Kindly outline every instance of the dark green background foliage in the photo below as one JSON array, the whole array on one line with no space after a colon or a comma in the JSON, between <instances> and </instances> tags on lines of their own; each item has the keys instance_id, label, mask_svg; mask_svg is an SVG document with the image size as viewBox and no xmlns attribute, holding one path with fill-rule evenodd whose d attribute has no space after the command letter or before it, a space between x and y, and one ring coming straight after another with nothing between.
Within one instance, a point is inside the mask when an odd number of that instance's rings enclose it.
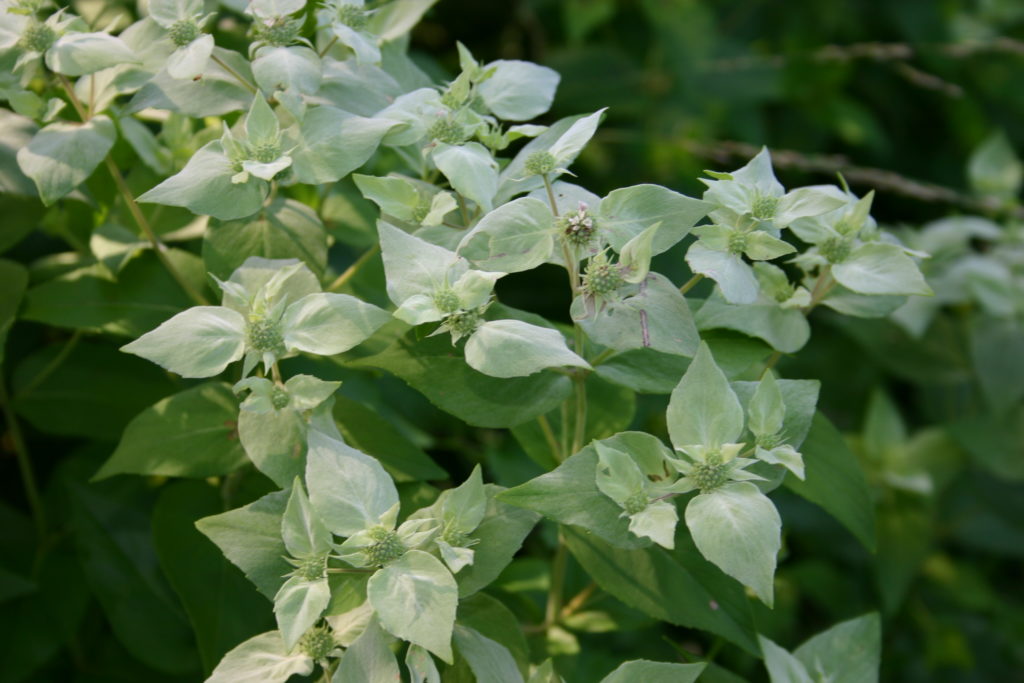
<instances>
[{"instance_id":1,"label":"dark green background foliage","mask_svg":"<svg viewBox=\"0 0 1024 683\"><path fill-rule=\"evenodd\" d=\"M623 185L652 181L697 196L700 169L738 168L762 143L772 147L779 177L787 186L832 181L841 171L856 191L878 190L872 214L887 224L912 228L948 215L984 214L1004 226L1019 221L1017 202L969 182L969 155L992 133L1002 129L1017 150L1024 142L1024 5L1014 0L861 2L703 2L680 0L537 0L501 3L442 0L413 34L413 54L433 74L443 78L457 68L454 40L463 41L479 59L524 58L550 66L563 75L550 119L609 106L608 118L575 167L582 184L600 195ZM146 317L117 308L98 281L60 291L32 288L7 339L2 378L6 425L0 443L0 681L199 681L229 648L274 624L266 601L193 525L194 520L251 502L273 487L251 468L238 470L221 489L204 481L121 475L96 483L89 480L114 451L129 420L162 398L194 385L116 349L125 341L109 329L125 318L134 337L188 304L148 254L120 274L144 295ZM774 494L786 529L773 611L748 600L755 629L789 649L839 621L877 609L883 614L883 681L1018 681L1024 662L1024 595L1019 588L1024 541L1024 334L1020 311L998 319L969 302L943 308L917 340L888 320L856 320L817 310L809 347L778 364L783 377L821 379L820 408L843 432L863 467L876 518L844 523L785 489ZM424 452L458 483L480 462L489 481L512 487L548 470L530 431L473 428L442 412L397 378L319 361L313 375L341 380L352 410L372 411L343 429L346 438L374 456L403 452L416 471L399 481L403 497L429 499L431 484L447 486ZM566 596L594 590L561 639L557 666L568 681L596 681L623 658L714 661L741 678L713 668L701 681L767 680L757 659L730 640L660 622L589 585L588 573L570 558ZM1 195L0 253L31 268L32 285L66 269L63 252L85 249L94 217L77 201L45 212L36 201ZM542 527L492 588L526 625L542 623L553 528ZM353 190L336 193L322 209L338 242L329 267L342 272L372 240L372 207ZM593 419L605 420L607 434L633 427L664 436L664 395L631 396L610 384L594 389ZM504 303L558 319L569 307L561 272L552 267L504 279L497 288ZM14 453L23 437L45 497L46 536L37 539ZM570 536L575 557L591 557L589 576L631 570L626 551L607 553ZM351 283L356 295L383 305L383 274L376 260ZM155 182L124 145L114 150L137 194ZM683 244L658 258L657 269L681 283L687 277ZM844 448L836 434L820 428L803 448L809 469L816 453ZM832 513L837 513L859 473L837 470ZM684 620L690 594L658 596L670 620ZM162 208L164 232L183 226L186 212ZM106 201L114 194L105 177L92 179L88 189ZM210 424L220 439L234 439L231 417ZM0 278L0 314L18 283ZM285 361L286 375L308 370L314 360ZM0 175L10 173L14 150L3 148ZM541 653L543 636L527 632L529 646ZM219 43L244 42L227 31Z\"/></svg>"}]
</instances>

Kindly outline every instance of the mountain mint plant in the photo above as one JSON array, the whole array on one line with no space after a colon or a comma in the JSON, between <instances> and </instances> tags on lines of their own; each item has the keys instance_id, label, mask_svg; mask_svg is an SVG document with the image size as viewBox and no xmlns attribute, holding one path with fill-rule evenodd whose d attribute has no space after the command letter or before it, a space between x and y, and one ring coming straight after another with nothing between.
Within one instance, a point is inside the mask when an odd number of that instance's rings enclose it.
<instances>
[{"instance_id":1,"label":"mountain mint plant","mask_svg":"<svg viewBox=\"0 0 1024 683\"><path fill-rule=\"evenodd\" d=\"M218 651L207 681L281 681L316 673L325 681L561 681L554 656L579 648L571 626L591 594L607 595L655 618L707 632L765 660L774 680L830 680L832 663L802 648L791 654L756 632L750 597L771 607L785 530L771 493L780 485L821 504L833 484L820 445L831 426L817 411L818 381L776 377L776 361L803 348L812 333L807 317L821 305L858 318L889 316L919 334L932 312L918 261L943 246L937 227L903 243L870 217L872 200L831 184L785 190L775 177L767 148L733 173L711 172L699 200L657 185L637 184L596 196L572 172L601 126L606 110L533 125L552 105L560 76L549 68L515 59L481 63L461 44L459 73L438 84L407 55L408 33L433 2L262 0L228 3L244 26L226 41L211 5L191 0L152 0L147 14L115 36L43 3L5 2L0 13L0 46L17 57L2 92L29 138L17 154L18 166L46 206L93 205L106 190L90 179L109 171L118 194L79 261L59 267L59 277L108 287L131 278L168 284L153 300L120 302L123 319L80 327L129 339L122 349L182 378L207 379L140 415L103 471L215 479L229 502L248 471L265 493L195 524L267 599L277 627ZM509 430L534 463L516 471L511 489L486 483L493 452L485 438L471 474L444 471L419 449L425 438L401 420L409 401L388 402L383 371L403 381L441 410L474 426ZM565 270L567 307L555 321L503 304L503 283L542 267ZM159 464L128 440L133 429L196 430L205 418L228 435L213 451L181 449ZM988 307L1006 313L992 276L956 254L935 273L941 298L954 302L961 282ZM695 680L706 668L700 659L687 664L628 661L604 680ZM664 425L631 432L628 411L638 393L669 395ZM525 541L553 554L536 580L513 559ZM515 575L544 586L549 596L540 611L526 598L508 599ZM649 600L678 581L695 600L683 610ZM563 600L569 557L590 585L575 600ZM878 653L877 619L844 627ZM334 243L366 250L343 273ZM363 230L338 206L357 206L375 217ZM656 268L669 261L693 273L678 283ZM117 165L129 154L142 160L127 183ZM232 50L246 34L251 42L246 55ZM528 649L523 633L543 635Z\"/></svg>"}]
</instances>

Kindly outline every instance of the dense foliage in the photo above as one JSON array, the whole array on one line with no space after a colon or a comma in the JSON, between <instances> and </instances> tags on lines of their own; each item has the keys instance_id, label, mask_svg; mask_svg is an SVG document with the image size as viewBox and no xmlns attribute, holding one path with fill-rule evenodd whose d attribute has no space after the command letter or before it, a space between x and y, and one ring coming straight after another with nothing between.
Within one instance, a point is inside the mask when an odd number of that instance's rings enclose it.
<instances>
[{"instance_id":1,"label":"dense foliage","mask_svg":"<svg viewBox=\"0 0 1024 683\"><path fill-rule=\"evenodd\" d=\"M57 9L45 0L3 0L0 17L0 186L6 219L0 233L0 389L10 461L0 566L5 680L414 681L921 681L1010 680L1024 663L1024 608L1013 591L1021 549L1024 263L1017 199L1024 173L1009 139L984 120L985 91L942 120L964 128L961 151L934 145L905 166L881 113L857 97L857 61L871 58L914 87L962 99L950 61L1016 49L996 33L1019 18L1010 8L950 9L923 66L902 42L823 46L798 13L762 26L758 9L722 16L697 3L529 2L461 37L472 8L433 1L152 0L136 13L108 3ZM958 192L945 165L923 183L835 158L737 143L730 136L818 152L846 144L867 162L916 174L947 153L969 182ZM771 27L780 45L738 46ZM491 34L520 45L492 55Z\"/></svg>"}]
</instances>

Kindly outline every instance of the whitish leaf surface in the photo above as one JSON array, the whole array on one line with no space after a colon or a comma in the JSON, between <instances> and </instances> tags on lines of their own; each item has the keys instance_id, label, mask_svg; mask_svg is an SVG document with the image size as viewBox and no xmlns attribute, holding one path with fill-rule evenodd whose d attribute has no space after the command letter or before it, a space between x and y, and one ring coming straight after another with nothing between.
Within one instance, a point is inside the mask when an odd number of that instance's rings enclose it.
<instances>
[{"instance_id":1,"label":"whitish leaf surface","mask_svg":"<svg viewBox=\"0 0 1024 683\"><path fill-rule=\"evenodd\" d=\"M378 571L371 577L367 588L369 599L383 627L393 635L423 647L447 662L452 663L451 641L458 600L458 590L455 580L445 566L433 556L419 550L411 550L400 558Z\"/></svg>"},{"instance_id":2,"label":"whitish leaf surface","mask_svg":"<svg viewBox=\"0 0 1024 683\"><path fill-rule=\"evenodd\" d=\"M699 494L688 503L685 514L686 522L701 553L728 574L753 589L760 599L771 607L773 600L773 580L777 555L781 545L781 520L773 503L752 484L747 482L738 482L725 485L709 492Z\"/></svg>"}]
</instances>

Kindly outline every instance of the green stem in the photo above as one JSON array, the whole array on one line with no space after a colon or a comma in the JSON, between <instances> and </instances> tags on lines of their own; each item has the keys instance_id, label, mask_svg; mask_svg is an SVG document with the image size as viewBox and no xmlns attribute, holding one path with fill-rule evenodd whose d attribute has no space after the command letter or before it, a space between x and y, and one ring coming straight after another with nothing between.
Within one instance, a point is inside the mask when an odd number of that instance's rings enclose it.
<instances>
[{"instance_id":1,"label":"green stem","mask_svg":"<svg viewBox=\"0 0 1024 683\"><path fill-rule=\"evenodd\" d=\"M782 352L776 350L769 358L762 372L762 379L778 362L782 356Z\"/></svg>"},{"instance_id":2,"label":"green stem","mask_svg":"<svg viewBox=\"0 0 1024 683\"><path fill-rule=\"evenodd\" d=\"M549 421L545 415L541 415L537 419L539 425L546 442L551 451L556 462L562 462L564 459L564 455L559 445Z\"/></svg>"},{"instance_id":3,"label":"green stem","mask_svg":"<svg viewBox=\"0 0 1024 683\"><path fill-rule=\"evenodd\" d=\"M608 348L610 349L606 349L593 359L590 363L592 367L596 367L602 364L617 353L616 349L612 349Z\"/></svg>"},{"instance_id":4,"label":"green stem","mask_svg":"<svg viewBox=\"0 0 1024 683\"><path fill-rule=\"evenodd\" d=\"M831 276L831 264L823 268L816 281L811 293L811 300L807 306L801 310L806 317L812 310L823 301L835 283Z\"/></svg>"},{"instance_id":5,"label":"green stem","mask_svg":"<svg viewBox=\"0 0 1024 683\"><path fill-rule=\"evenodd\" d=\"M561 532L559 532L558 543L552 563L544 624L548 630L557 623L562 609L565 578L568 556L568 551Z\"/></svg>"},{"instance_id":6,"label":"green stem","mask_svg":"<svg viewBox=\"0 0 1024 683\"><path fill-rule=\"evenodd\" d=\"M107 168L117 188L137 225L150 242L158 258L168 272L193 302L199 305L208 305L206 299L194 289L181 274L170 260L166 252L166 248L158 238L139 206L125 180L109 153L104 160ZM63 88L67 94L73 106L83 122L90 120L88 113L84 108L68 78L62 74L57 74Z\"/></svg>"},{"instance_id":7,"label":"green stem","mask_svg":"<svg viewBox=\"0 0 1024 683\"><path fill-rule=\"evenodd\" d=\"M92 116L95 104L95 74L90 74L89 79L89 95L87 111L90 118Z\"/></svg>"},{"instance_id":8,"label":"green stem","mask_svg":"<svg viewBox=\"0 0 1024 683\"><path fill-rule=\"evenodd\" d=\"M561 425L560 436L561 450L563 454L569 453L571 447L569 425L570 414L569 407L569 402L566 400L561 403L560 408Z\"/></svg>"},{"instance_id":9,"label":"green stem","mask_svg":"<svg viewBox=\"0 0 1024 683\"><path fill-rule=\"evenodd\" d=\"M579 271L578 264L565 241L561 239L561 243L562 254L569 277L571 290L574 297L578 294L579 288ZM559 212L553 186L546 173L542 177L553 216L557 219L559 216Z\"/></svg>"},{"instance_id":10,"label":"green stem","mask_svg":"<svg viewBox=\"0 0 1024 683\"><path fill-rule=\"evenodd\" d=\"M16 454L20 474L37 533L37 546L41 549L46 533L47 525L45 509L42 502L30 456L19 425L10 402L10 398L4 381L0 377L0 403L8 429L8 433Z\"/></svg>"},{"instance_id":11,"label":"green stem","mask_svg":"<svg viewBox=\"0 0 1024 683\"><path fill-rule=\"evenodd\" d=\"M157 236L143 213L120 171L109 154L105 159L107 168L136 223L150 242L158 258L172 277L191 300L197 305L204 306L209 303L184 277L169 259L166 248Z\"/></svg>"},{"instance_id":12,"label":"green stem","mask_svg":"<svg viewBox=\"0 0 1024 683\"><path fill-rule=\"evenodd\" d=\"M553 190L553 186L547 174L543 174L542 177L553 215L557 218L559 217L559 213L556 198Z\"/></svg>"},{"instance_id":13,"label":"green stem","mask_svg":"<svg viewBox=\"0 0 1024 683\"><path fill-rule=\"evenodd\" d=\"M680 287L680 293L684 295L690 291L693 287L701 281L704 277L702 274L698 273L692 276L686 283Z\"/></svg>"},{"instance_id":14,"label":"green stem","mask_svg":"<svg viewBox=\"0 0 1024 683\"><path fill-rule=\"evenodd\" d=\"M325 291L333 292L338 290L345 286L359 271L364 265L380 251L380 244L376 243L365 252L327 287Z\"/></svg>"},{"instance_id":15,"label":"green stem","mask_svg":"<svg viewBox=\"0 0 1024 683\"><path fill-rule=\"evenodd\" d=\"M585 605L586 605L598 588L597 583L593 581L582 590L578 594L568 601L562 611L561 616L563 619L576 613Z\"/></svg>"},{"instance_id":16,"label":"green stem","mask_svg":"<svg viewBox=\"0 0 1024 683\"><path fill-rule=\"evenodd\" d=\"M53 359L22 388L15 398L20 399L25 397L45 381L68 357L77 345L83 334L81 330L76 330Z\"/></svg>"},{"instance_id":17,"label":"green stem","mask_svg":"<svg viewBox=\"0 0 1024 683\"><path fill-rule=\"evenodd\" d=\"M545 628L549 629L558 622L562 609L565 578L568 557L568 553L561 530L559 531L557 548L552 564L548 598L546 607ZM574 387L575 401L574 430L569 454L574 454L581 449L585 438L587 407L587 398L585 385L586 372L576 371L572 378ZM572 257L566 245L563 241L562 252L570 282L570 288L574 297L579 294L579 276L578 263ZM553 216L557 219L559 215L557 202L551 181L545 173L542 177ZM582 357L584 344L583 331L578 323L574 323L575 352ZM563 435L568 433L568 411L563 403Z\"/></svg>"},{"instance_id":18,"label":"green stem","mask_svg":"<svg viewBox=\"0 0 1024 683\"><path fill-rule=\"evenodd\" d=\"M223 69L231 75L241 84L254 95L259 93L259 89L247 79L239 73L215 54L211 54L211 59Z\"/></svg>"},{"instance_id":19,"label":"green stem","mask_svg":"<svg viewBox=\"0 0 1024 683\"><path fill-rule=\"evenodd\" d=\"M571 454L575 454L583 447L586 431L587 405L586 384L586 374L578 368L573 376L576 402L575 411L573 444ZM575 337L575 351L582 359L584 350L583 330L577 323L574 327Z\"/></svg>"},{"instance_id":20,"label":"green stem","mask_svg":"<svg viewBox=\"0 0 1024 683\"><path fill-rule=\"evenodd\" d=\"M571 450L571 454L575 454L581 450L585 439L587 410L587 401L585 384L586 378L584 374L580 372L573 377L575 392L576 403L575 410L573 444Z\"/></svg>"},{"instance_id":21,"label":"green stem","mask_svg":"<svg viewBox=\"0 0 1024 683\"><path fill-rule=\"evenodd\" d=\"M573 258L567 245L562 243L562 254L566 267L572 293L574 298L579 294L579 276L578 265Z\"/></svg>"},{"instance_id":22,"label":"green stem","mask_svg":"<svg viewBox=\"0 0 1024 683\"><path fill-rule=\"evenodd\" d=\"M339 37L335 36L319 51L318 56L322 59L338 40Z\"/></svg>"}]
</instances>

